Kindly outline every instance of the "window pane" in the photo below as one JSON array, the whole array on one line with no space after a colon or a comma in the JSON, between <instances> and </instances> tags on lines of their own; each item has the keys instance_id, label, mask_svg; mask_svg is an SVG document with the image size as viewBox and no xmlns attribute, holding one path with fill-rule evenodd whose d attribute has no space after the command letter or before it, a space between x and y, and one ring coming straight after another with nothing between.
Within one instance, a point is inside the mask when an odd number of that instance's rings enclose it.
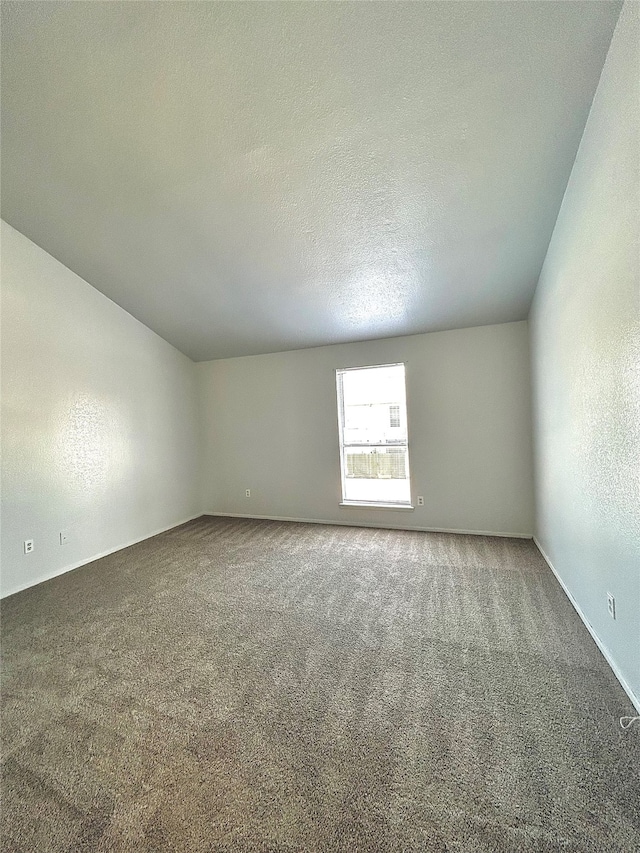
<instances>
[{"instance_id":1,"label":"window pane","mask_svg":"<svg viewBox=\"0 0 640 853\"><path fill-rule=\"evenodd\" d=\"M408 452L406 447L379 448L363 447L349 447L344 450L345 461L344 500L391 503L410 503L410 487L408 463Z\"/></svg>"},{"instance_id":2,"label":"window pane","mask_svg":"<svg viewBox=\"0 0 640 853\"><path fill-rule=\"evenodd\" d=\"M393 365L377 368L345 371L342 376L344 407L344 432L343 439L345 444L403 443L407 441L406 410L404 365Z\"/></svg>"}]
</instances>

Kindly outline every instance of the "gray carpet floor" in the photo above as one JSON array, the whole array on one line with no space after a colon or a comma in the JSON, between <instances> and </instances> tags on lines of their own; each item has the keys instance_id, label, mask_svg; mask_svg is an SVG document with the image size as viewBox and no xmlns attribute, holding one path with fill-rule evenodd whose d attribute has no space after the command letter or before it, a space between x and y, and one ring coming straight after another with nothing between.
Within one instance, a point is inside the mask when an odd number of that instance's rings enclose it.
<instances>
[{"instance_id":1,"label":"gray carpet floor","mask_svg":"<svg viewBox=\"0 0 640 853\"><path fill-rule=\"evenodd\" d=\"M2 609L3 683L3 777L2 850L26 853L69 851L228 851L252 853L454 851L465 853L536 851L640 851L640 726L622 732L617 719L633 708L531 541L204 517L4 600Z\"/></svg>"}]
</instances>

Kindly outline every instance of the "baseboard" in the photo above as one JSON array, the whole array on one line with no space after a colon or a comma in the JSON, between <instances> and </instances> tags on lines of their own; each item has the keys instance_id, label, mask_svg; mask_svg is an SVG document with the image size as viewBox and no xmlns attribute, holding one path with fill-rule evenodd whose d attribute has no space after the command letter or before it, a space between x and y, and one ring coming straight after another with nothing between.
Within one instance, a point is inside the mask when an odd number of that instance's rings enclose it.
<instances>
[{"instance_id":1,"label":"baseboard","mask_svg":"<svg viewBox=\"0 0 640 853\"><path fill-rule=\"evenodd\" d=\"M532 539L532 533L520 533L457 529L386 524L375 522L353 521L326 519L318 519L254 514L211 511L205 511L202 515L221 517L241 518L263 520L280 521L304 523L374 528L423 532L450 533L454 534L475 535L510 538Z\"/></svg>"},{"instance_id":2,"label":"baseboard","mask_svg":"<svg viewBox=\"0 0 640 853\"><path fill-rule=\"evenodd\" d=\"M533 540L540 553L553 573L580 618L588 631L630 700L640 714L640 699L636 696L620 671L613 657L608 649L602 641L593 627L587 619L580 606L564 582L548 556L534 534Z\"/></svg>"},{"instance_id":3,"label":"baseboard","mask_svg":"<svg viewBox=\"0 0 640 853\"><path fill-rule=\"evenodd\" d=\"M91 557L66 566L56 570L32 582L24 584L10 591L0 595L0 599L7 598L24 590L33 587L66 573L82 567L97 560L112 554L143 541L180 526L188 522L201 517L201 512L184 519L127 542L99 553Z\"/></svg>"}]
</instances>

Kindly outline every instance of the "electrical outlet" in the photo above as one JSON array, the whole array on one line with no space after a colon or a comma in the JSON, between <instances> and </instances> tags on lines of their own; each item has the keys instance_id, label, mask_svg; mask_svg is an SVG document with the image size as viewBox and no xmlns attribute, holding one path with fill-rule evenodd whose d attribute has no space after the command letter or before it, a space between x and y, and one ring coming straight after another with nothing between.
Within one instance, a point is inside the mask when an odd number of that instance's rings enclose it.
<instances>
[{"instance_id":1,"label":"electrical outlet","mask_svg":"<svg viewBox=\"0 0 640 853\"><path fill-rule=\"evenodd\" d=\"M27 554L31 553L34 549L34 541L32 540L24 540L24 553Z\"/></svg>"},{"instance_id":2,"label":"electrical outlet","mask_svg":"<svg viewBox=\"0 0 640 853\"><path fill-rule=\"evenodd\" d=\"M246 498L250 498L251 496L251 491L250 489L246 489L245 494Z\"/></svg>"},{"instance_id":3,"label":"electrical outlet","mask_svg":"<svg viewBox=\"0 0 640 853\"><path fill-rule=\"evenodd\" d=\"M417 496L417 505L420 506L424 506L424 497L422 496Z\"/></svg>"},{"instance_id":4,"label":"electrical outlet","mask_svg":"<svg viewBox=\"0 0 640 853\"><path fill-rule=\"evenodd\" d=\"M607 608L610 616L615 620L616 618L616 613L615 598L611 593L607 593Z\"/></svg>"},{"instance_id":5,"label":"electrical outlet","mask_svg":"<svg viewBox=\"0 0 640 853\"><path fill-rule=\"evenodd\" d=\"M59 542L61 546L67 544L70 540L70 536L69 531L60 531L59 538Z\"/></svg>"}]
</instances>

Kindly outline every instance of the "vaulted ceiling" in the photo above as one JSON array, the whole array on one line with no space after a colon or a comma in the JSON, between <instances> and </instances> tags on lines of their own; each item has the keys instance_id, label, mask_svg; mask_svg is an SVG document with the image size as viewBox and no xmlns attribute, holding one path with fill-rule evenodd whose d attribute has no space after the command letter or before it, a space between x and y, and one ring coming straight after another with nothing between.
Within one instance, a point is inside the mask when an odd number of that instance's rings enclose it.
<instances>
[{"instance_id":1,"label":"vaulted ceiling","mask_svg":"<svg viewBox=\"0 0 640 853\"><path fill-rule=\"evenodd\" d=\"M192 358L199 360L517 320L526 316L620 8L617 2L372 2L231 2L2 2L2 215L9 223Z\"/></svg>"}]
</instances>

